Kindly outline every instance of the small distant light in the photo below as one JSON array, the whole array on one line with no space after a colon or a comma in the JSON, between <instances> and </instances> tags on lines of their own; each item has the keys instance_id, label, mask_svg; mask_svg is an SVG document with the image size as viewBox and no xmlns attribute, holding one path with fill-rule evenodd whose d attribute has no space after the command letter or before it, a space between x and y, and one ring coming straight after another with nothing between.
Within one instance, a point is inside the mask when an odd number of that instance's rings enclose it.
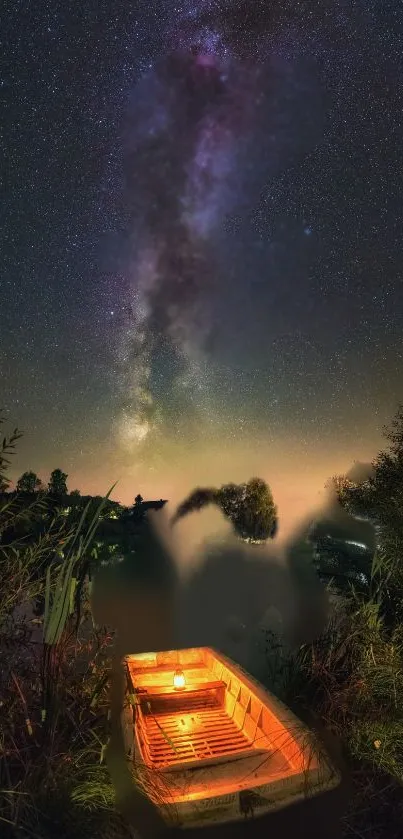
<instances>
[{"instance_id":1,"label":"small distant light","mask_svg":"<svg viewBox=\"0 0 403 839\"><path fill-rule=\"evenodd\" d=\"M175 690L180 690L184 688L185 686L185 678L184 674L182 670L176 670L174 674L173 681L173 683Z\"/></svg>"},{"instance_id":2,"label":"small distant light","mask_svg":"<svg viewBox=\"0 0 403 839\"><path fill-rule=\"evenodd\" d=\"M308 236L312 235L313 230L312 227L308 226L304 228L304 233L307 237Z\"/></svg>"}]
</instances>

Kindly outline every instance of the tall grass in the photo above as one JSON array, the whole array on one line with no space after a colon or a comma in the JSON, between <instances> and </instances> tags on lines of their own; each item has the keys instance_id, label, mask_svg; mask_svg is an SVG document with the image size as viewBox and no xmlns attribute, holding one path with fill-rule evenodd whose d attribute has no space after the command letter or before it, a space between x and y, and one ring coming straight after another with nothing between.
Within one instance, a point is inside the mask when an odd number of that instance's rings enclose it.
<instances>
[{"instance_id":1,"label":"tall grass","mask_svg":"<svg viewBox=\"0 0 403 839\"><path fill-rule=\"evenodd\" d=\"M339 573L329 584L335 605L326 630L314 643L304 646L291 656L282 656L272 652L270 680L275 681L287 701L316 714L341 744L351 776L353 792L350 809L344 820L345 836L375 839L400 839L403 835L403 408L400 408L386 436L390 443L389 449L376 457L367 476L359 483L339 475L332 482L340 504L348 514L366 519L374 528L376 547L365 585L359 585L342 562L347 553L344 545L335 566ZM318 551L319 575L322 560L326 571L327 557Z\"/></svg>"},{"instance_id":2,"label":"tall grass","mask_svg":"<svg viewBox=\"0 0 403 839\"><path fill-rule=\"evenodd\" d=\"M0 502L0 534L8 536L0 545L1 595L0 604L0 835L31 839L82 835L127 836L123 822L113 806L113 791L104 759L109 730L109 669L112 639L106 628L95 628L91 619L88 592L88 574L91 551L99 520L109 494L95 509L88 504L76 526L70 528L61 512L48 508L46 498L39 496L28 508L16 497L3 496ZM103 790L104 812L98 805L96 813L82 806L81 797L74 797L74 789L81 784L95 797L97 788ZM4 453L13 448L20 435L15 434L3 442L0 464L3 476L8 464ZM45 520L45 530L35 538L28 525L39 515ZM42 618L32 618L33 599L42 598L44 610ZM25 521L23 538L19 536L21 517ZM93 783L96 775L99 787Z\"/></svg>"},{"instance_id":3,"label":"tall grass","mask_svg":"<svg viewBox=\"0 0 403 839\"><path fill-rule=\"evenodd\" d=\"M403 590L398 583L401 573L399 565L387 551L387 543L382 543L377 551L372 562L370 587L365 591L357 590L352 583L348 592L343 589L343 598L336 598L334 609L325 632L313 643L302 647L293 656L271 656L278 687L287 701L316 714L341 745L350 770L354 791L349 812L344 820L345 836L364 836L373 839L396 839L403 835L403 628L397 610L391 609L391 596L403 598Z\"/></svg>"}]
</instances>

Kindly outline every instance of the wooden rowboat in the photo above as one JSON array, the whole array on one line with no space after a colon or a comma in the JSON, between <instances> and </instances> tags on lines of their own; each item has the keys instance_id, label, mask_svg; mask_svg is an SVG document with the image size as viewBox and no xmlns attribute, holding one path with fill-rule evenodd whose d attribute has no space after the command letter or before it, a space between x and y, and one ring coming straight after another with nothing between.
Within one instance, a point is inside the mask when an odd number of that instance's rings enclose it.
<instances>
[{"instance_id":1,"label":"wooden rowboat","mask_svg":"<svg viewBox=\"0 0 403 839\"><path fill-rule=\"evenodd\" d=\"M232 661L212 649L204 647L167 652L132 655L125 657L129 700L124 711L124 730L128 756L132 764L136 781L160 809L167 823L190 827L255 817L335 787L340 782L340 776L312 733L277 699Z\"/></svg>"}]
</instances>

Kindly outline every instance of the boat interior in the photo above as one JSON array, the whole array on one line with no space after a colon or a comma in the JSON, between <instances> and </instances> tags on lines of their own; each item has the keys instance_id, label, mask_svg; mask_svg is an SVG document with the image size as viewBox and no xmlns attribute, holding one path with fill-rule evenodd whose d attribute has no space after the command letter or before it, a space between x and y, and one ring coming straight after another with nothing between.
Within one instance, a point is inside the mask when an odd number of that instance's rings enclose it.
<instances>
[{"instance_id":1,"label":"boat interior","mask_svg":"<svg viewBox=\"0 0 403 839\"><path fill-rule=\"evenodd\" d=\"M193 649L128 656L126 660L129 679L129 688L135 695L135 725L138 748L142 759L148 768L164 773L177 773L181 770L195 770L209 766L209 790L218 785L221 789L224 778L231 789L265 783L271 779L298 774L318 764L312 754L307 767L307 755L295 728L298 721L279 704L245 673L220 654L208 648Z\"/></svg>"}]
</instances>

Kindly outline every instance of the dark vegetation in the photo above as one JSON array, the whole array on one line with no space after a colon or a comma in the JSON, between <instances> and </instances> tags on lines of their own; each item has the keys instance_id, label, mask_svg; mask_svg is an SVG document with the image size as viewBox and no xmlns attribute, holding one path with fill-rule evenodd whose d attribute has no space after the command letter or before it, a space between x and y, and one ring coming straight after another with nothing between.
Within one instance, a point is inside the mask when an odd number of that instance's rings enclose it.
<instances>
[{"instance_id":1,"label":"dark vegetation","mask_svg":"<svg viewBox=\"0 0 403 839\"><path fill-rule=\"evenodd\" d=\"M115 806L114 793L104 756L110 733L109 686L113 628L93 626L89 603L92 574L97 565L119 555L136 557L136 540L150 505L138 496L132 508L124 508L109 498L93 498L67 491L67 475L55 469L47 489L33 472L22 475L16 492L9 491L8 469L20 435L16 432L4 438L0 451L0 835L26 839L46 839L52 837L122 837L133 835ZM333 498L328 517L314 524L309 534L318 573L333 595L334 608L325 632L318 639L290 654L284 652L279 639L270 638L271 658L268 686L276 684L286 702L317 716L341 744L354 785L350 808L343 821L344 836L389 839L403 835L403 622L403 411L399 411L388 434L389 449L379 454L368 477L337 477L332 480ZM255 542L275 536L278 516L270 491L264 483L255 479L246 485L196 491L179 507L174 520L209 503L218 504L240 537ZM164 500L150 504L162 508Z\"/></svg>"},{"instance_id":2,"label":"dark vegetation","mask_svg":"<svg viewBox=\"0 0 403 839\"><path fill-rule=\"evenodd\" d=\"M246 542L262 542L275 537L278 525L277 516L277 510L270 489L262 479L254 478L242 485L230 484L224 485L220 489L208 488L199 488L193 491L178 508L173 518L173 524L185 516L195 511L199 511L211 504L218 507L231 524L236 534Z\"/></svg>"}]
</instances>

